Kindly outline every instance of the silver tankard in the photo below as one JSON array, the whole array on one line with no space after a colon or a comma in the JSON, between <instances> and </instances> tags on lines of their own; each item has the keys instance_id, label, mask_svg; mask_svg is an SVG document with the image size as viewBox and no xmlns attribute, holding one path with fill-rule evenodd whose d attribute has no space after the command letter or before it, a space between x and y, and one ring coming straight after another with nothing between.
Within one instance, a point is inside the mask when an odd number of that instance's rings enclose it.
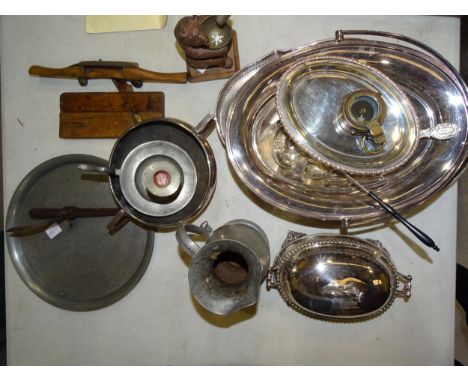
<instances>
[{"instance_id":1,"label":"silver tankard","mask_svg":"<svg viewBox=\"0 0 468 382\"><path fill-rule=\"evenodd\" d=\"M260 285L267 275L270 261L269 243L265 233L259 226L249 220L233 220L214 230L205 222L199 226L190 224L181 226L176 233L176 238L179 244L192 258L188 276L191 293L200 304L209 311L221 315L227 315L233 312L255 304L258 299ZM188 233L196 234L206 238L206 243L201 247L192 240Z\"/></svg>"}]
</instances>

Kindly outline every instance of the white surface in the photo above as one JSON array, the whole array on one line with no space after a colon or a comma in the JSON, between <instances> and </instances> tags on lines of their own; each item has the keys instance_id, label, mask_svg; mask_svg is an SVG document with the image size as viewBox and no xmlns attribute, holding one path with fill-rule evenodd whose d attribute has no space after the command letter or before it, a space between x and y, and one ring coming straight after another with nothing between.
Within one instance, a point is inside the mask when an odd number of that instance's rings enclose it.
<instances>
[{"instance_id":1,"label":"white surface","mask_svg":"<svg viewBox=\"0 0 468 382\"><path fill-rule=\"evenodd\" d=\"M412 222L433 237L442 250L438 253L419 247L401 225L374 231L370 228L360 228L363 237L378 238L390 252L400 272L414 275L413 295L407 304L399 298L380 318L357 324L337 324L318 321L301 316L286 306L276 291L267 292L262 285L258 309L238 312L227 318L217 317L196 306L189 293L187 276L189 259L178 251L173 232L156 234L155 251L148 269L142 280L128 296L108 308L86 313L69 312L51 306L34 295L21 281L7 256L6 272L8 360L9 365L34 364L384 364L453 364L456 214L456 187L452 187L427 208L411 218ZM95 59L136 61L144 68L162 71L183 71L185 64L176 52L173 30L178 17L170 17L164 30L96 35L86 35L84 17L6 17L1 18L1 64L5 209L19 181L36 165L59 154L86 153L108 158L114 140L61 140L58 136L60 94L69 91L114 91L112 81L91 81L84 90L74 81L36 78L26 74L31 64L61 67L83 60ZM336 29L375 29L402 33L426 43L457 65L459 57L459 20L455 18L433 17L236 17L232 19L238 32L241 64L246 64L275 48L287 48L333 36ZM311 233L325 231L316 227L299 225L271 214L242 192L229 170L224 151L214 132L209 139L215 152L218 166L217 190L207 210L196 222L208 220L214 228L233 218L250 219L263 226L270 239L273 260L288 229ZM183 85L145 84L142 90L163 90L166 97L166 116L178 118L194 125L207 113L214 110L217 94L224 81L213 81L204 83Z\"/></svg>"}]
</instances>

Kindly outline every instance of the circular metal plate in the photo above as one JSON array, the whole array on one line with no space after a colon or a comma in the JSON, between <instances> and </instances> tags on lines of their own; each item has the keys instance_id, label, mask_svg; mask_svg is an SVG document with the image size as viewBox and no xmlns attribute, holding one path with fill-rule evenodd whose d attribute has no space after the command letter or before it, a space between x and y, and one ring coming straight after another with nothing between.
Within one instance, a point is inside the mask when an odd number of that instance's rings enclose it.
<instances>
[{"instance_id":1,"label":"circular metal plate","mask_svg":"<svg viewBox=\"0 0 468 382\"><path fill-rule=\"evenodd\" d=\"M152 141L140 145L133 149L124 160L120 173L120 183L122 191L129 204L139 211L147 215L154 216L167 216L176 213L185 207L190 201L195 193L197 182L197 174L195 166L189 155L185 151L175 144L165 141ZM174 200L168 203L160 203L156 201L149 195L144 183L144 170L153 165L163 160L171 160L179 167L182 174L183 182L179 193Z\"/></svg>"},{"instance_id":2,"label":"circular metal plate","mask_svg":"<svg viewBox=\"0 0 468 382\"><path fill-rule=\"evenodd\" d=\"M278 82L276 97L279 115L285 130L295 143L309 155L328 166L351 173L369 175L389 172L402 165L408 160L415 150L418 134L416 117L407 98L394 83L380 72L367 65L362 64L352 59L336 57L320 57L299 62L286 71ZM377 152L370 152L366 145L366 136L342 127L341 109L346 97L361 88L380 95L387 110L385 118L381 128L385 142Z\"/></svg>"},{"instance_id":3,"label":"circular metal plate","mask_svg":"<svg viewBox=\"0 0 468 382\"><path fill-rule=\"evenodd\" d=\"M43 233L21 237L6 237L10 257L20 277L33 292L48 303L67 310L80 311L94 310L110 305L127 295L141 279L151 259L154 241L154 233L142 229L134 224L128 224L114 235L109 235L106 228L109 217L75 219L71 223L65 222L61 223L62 232L52 240ZM73 206L85 208L116 208L106 176L85 174L77 169L78 163L106 166L106 160L87 155L66 155L51 159L34 168L19 184L10 202L6 220L6 227L38 224L38 220L32 220L29 216L29 209L34 208L60 208L66 206Z\"/></svg>"}]
</instances>

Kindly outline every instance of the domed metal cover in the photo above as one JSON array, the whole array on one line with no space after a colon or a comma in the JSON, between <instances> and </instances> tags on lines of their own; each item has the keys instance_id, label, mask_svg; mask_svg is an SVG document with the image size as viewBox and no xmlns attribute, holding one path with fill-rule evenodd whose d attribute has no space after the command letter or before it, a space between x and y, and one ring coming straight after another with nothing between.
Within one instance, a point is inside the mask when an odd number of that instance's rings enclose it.
<instances>
[{"instance_id":1,"label":"domed metal cover","mask_svg":"<svg viewBox=\"0 0 468 382\"><path fill-rule=\"evenodd\" d=\"M128 203L141 213L151 216L168 216L182 210L192 199L195 193L197 185L197 172L193 161L187 152L175 144L161 140L156 140L143 143L136 147L127 155L121 167L119 179L122 192ZM169 181L161 187L155 187L156 183L155 175L159 173L167 174ZM147 177L149 181L145 182ZM166 191L166 194L161 194Z\"/></svg>"},{"instance_id":2,"label":"domed metal cover","mask_svg":"<svg viewBox=\"0 0 468 382\"><path fill-rule=\"evenodd\" d=\"M403 36L380 32L358 32L395 38L416 45L418 49L389 42L352 38L337 38L310 44L299 48L273 52L245 67L231 78L219 94L216 115L219 135L224 144L233 169L242 182L256 195L274 207L305 217L349 226L378 221L386 217L386 213L369 203L368 196L355 188L341 175L332 171L294 143L281 125L276 108L276 86L284 73L301 61L314 60L329 56L351 59L376 70L392 81L409 101L417 120L416 133L419 137L414 144L414 152L406 163L383 175L360 175L359 180L365 187L372 190L401 213L418 206L436 193L445 189L455 181L465 167L468 156L467 142L468 136L467 89L462 79L448 62L427 46Z\"/></svg>"},{"instance_id":3,"label":"domed metal cover","mask_svg":"<svg viewBox=\"0 0 468 382\"><path fill-rule=\"evenodd\" d=\"M361 239L343 235L323 234L306 236L306 235L290 232L270 271L267 287L276 287L284 301L296 311L310 317L326 320L346 322L367 320L385 312L397 296L407 298L411 297L411 276L405 276L397 272L388 252L378 241Z\"/></svg>"},{"instance_id":4,"label":"domed metal cover","mask_svg":"<svg viewBox=\"0 0 468 382\"><path fill-rule=\"evenodd\" d=\"M299 62L285 72L278 83L276 97L278 113L286 132L299 147L309 155L328 166L351 173L367 175L379 174L391 171L405 163L415 150L418 133L416 117L408 99L391 80L370 66L362 64L352 59L336 57L319 57Z\"/></svg>"}]
</instances>

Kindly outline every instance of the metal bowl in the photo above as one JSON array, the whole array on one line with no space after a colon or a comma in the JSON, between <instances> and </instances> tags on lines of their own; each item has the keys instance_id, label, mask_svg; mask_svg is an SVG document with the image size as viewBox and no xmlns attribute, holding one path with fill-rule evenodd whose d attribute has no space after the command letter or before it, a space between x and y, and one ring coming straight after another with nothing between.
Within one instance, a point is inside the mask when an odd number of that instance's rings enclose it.
<instances>
[{"instance_id":1,"label":"metal bowl","mask_svg":"<svg viewBox=\"0 0 468 382\"><path fill-rule=\"evenodd\" d=\"M232 36L232 31L231 27L227 23L227 17L219 16L209 16L204 19L203 24L203 29L208 39L208 45L210 49L219 49L224 47L230 44ZM221 19L222 23L218 24Z\"/></svg>"},{"instance_id":2,"label":"metal bowl","mask_svg":"<svg viewBox=\"0 0 468 382\"><path fill-rule=\"evenodd\" d=\"M201 213L211 200L216 184L216 164L213 152L205 137L211 132L209 126L213 115L207 115L195 129L184 122L174 119L155 119L137 124L123 134L116 142L111 153L108 166L96 166L80 165L80 170L107 174L111 190L120 209L110 224L109 228L112 232L121 220L132 219L150 228L168 228L175 227Z\"/></svg>"}]
</instances>

